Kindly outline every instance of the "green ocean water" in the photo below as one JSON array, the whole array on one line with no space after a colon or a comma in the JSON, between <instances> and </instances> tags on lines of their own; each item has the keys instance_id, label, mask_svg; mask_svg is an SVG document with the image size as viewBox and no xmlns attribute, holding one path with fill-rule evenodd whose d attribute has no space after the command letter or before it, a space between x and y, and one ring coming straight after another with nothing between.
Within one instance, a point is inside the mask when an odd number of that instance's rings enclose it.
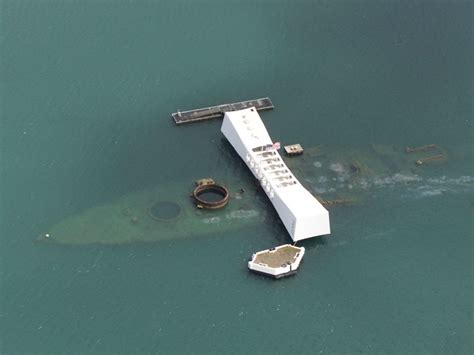
<instances>
[{"instance_id":1,"label":"green ocean water","mask_svg":"<svg viewBox=\"0 0 474 355\"><path fill-rule=\"evenodd\" d=\"M473 352L472 278L473 196L473 41L472 1L4 1L0 3L0 159L0 353L5 354L280 353L469 354ZM245 264L252 252L291 241L276 217L256 226L242 223L241 229L157 243L116 246L62 246L34 243L38 235L69 216L147 188L209 176L220 178L241 163L221 150L220 120L178 127L171 121L170 112L269 95L276 109L261 114L273 139L310 146L319 145L352 151L372 143L404 147L435 143L449 151L449 160L411 183L398 176L373 175L364 193L370 202L330 209L332 235L300 243L307 249L304 261L296 277L275 281L249 273Z\"/></svg>"}]
</instances>

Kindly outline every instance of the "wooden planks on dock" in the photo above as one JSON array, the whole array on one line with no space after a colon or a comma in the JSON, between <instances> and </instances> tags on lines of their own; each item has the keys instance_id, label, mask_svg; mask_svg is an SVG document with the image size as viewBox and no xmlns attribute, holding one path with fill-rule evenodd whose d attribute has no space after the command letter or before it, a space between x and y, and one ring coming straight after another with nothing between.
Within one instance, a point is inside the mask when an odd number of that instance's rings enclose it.
<instances>
[{"instance_id":1,"label":"wooden planks on dock","mask_svg":"<svg viewBox=\"0 0 474 355\"><path fill-rule=\"evenodd\" d=\"M255 107L257 111L269 110L274 108L273 104L269 97L243 101L233 103L225 104L203 108L193 110L179 111L171 114L176 124L190 123L224 116L225 112L235 111L251 107Z\"/></svg>"}]
</instances>

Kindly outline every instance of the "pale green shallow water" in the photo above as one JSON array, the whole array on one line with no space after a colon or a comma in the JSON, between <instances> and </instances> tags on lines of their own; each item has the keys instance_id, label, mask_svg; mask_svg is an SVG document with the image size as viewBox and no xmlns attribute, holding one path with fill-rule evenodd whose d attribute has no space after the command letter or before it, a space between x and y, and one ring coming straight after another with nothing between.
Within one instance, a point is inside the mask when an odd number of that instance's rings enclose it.
<instances>
[{"instance_id":1,"label":"pale green shallow water","mask_svg":"<svg viewBox=\"0 0 474 355\"><path fill-rule=\"evenodd\" d=\"M469 354L473 352L472 297L473 176L472 167L472 5L469 1L410 2L210 1L1 1L1 115L0 352L5 354L208 353L406 353ZM277 219L219 234L154 243L119 246L58 246L33 244L38 234L67 217L138 191L167 183L177 175L181 182L207 176L226 176L239 162L220 149L219 121L175 127L168 113L173 111L269 95L277 108L263 115L271 135L281 142L330 145L350 151L374 142L403 146L439 143L451 153L449 163L429 170L421 179L409 182L398 176L376 176L366 188L369 203L331 210L332 235L303 243L307 250L299 275L277 282L248 273L245 262L252 252L289 241ZM210 159L197 162L197 150Z\"/></svg>"}]
</instances>

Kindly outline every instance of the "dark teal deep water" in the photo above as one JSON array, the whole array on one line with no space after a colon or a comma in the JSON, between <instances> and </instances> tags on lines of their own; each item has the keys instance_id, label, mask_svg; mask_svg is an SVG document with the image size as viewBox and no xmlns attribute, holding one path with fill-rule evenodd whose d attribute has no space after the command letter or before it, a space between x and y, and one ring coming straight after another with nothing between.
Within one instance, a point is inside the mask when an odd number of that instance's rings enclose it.
<instances>
[{"instance_id":1,"label":"dark teal deep water","mask_svg":"<svg viewBox=\"0 0 474 355\"><path fill-rule=\"evenodd\" d=\"M42 353L46 354L169 353L406 353L469 354L473 352L472 283L473 192L472 119L473 80L472 3L468 1L92 1L1 1L0 6L1 105L0 346L1 354ZM238 161L230 159L215 145L221 138L218 121L176 128L169 116L172 111L269 95L277 108L263 115L271 135L277 140L309 146L319 144L354 149L374 143L402 146L438 143L450 151L449 163L433 170L414 185L407 185L392 178L375 181L367 190L371 203L331 210L333 235L302 243L308 250L298 276L276 282L247 273L246 261L252 252L289 241L282 225L245 226L230 233L153 244L72 247L34 244L37 235L61 219L121 196L178 178L187 181L206 176L217 176ZM195 151L211 158L197 163Z\"/></svg>"}]
</instances>

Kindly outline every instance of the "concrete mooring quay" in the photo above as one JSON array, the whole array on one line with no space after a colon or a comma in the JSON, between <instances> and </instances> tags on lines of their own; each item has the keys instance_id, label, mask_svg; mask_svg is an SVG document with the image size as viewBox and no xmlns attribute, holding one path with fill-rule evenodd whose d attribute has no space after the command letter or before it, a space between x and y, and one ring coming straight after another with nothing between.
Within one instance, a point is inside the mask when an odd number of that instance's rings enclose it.
<instances>
[{"instance_id":1,"label":"concrete mooring quay","mask_svg":"<svg viewBox=\"0 0 474 355\"><path fill-rule=\"evenodd\" d=\"M252 100L242 101L234 103L225 104L203 108L185 111L179 111L171 114L176 124L181 124L205 120L213 118L222 117L227 112L245 109L246 108L255 107L257 111L269 110L274 108L273 104L269 97L261 98Z\"/></svg>"}]
</instances>

